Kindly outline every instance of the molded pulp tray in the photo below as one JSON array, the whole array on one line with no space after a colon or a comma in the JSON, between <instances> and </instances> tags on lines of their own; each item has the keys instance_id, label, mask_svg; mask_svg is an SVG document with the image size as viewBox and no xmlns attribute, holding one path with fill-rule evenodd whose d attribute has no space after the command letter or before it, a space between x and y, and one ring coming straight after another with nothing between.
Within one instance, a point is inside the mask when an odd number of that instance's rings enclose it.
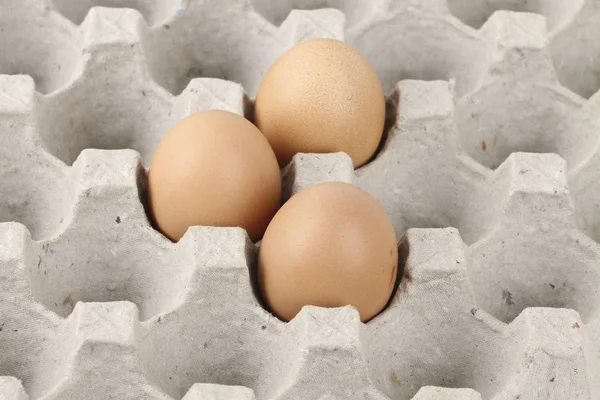
<instances>
[{"instance_id":1,"label":"molded pulp tray","mask_svg":"<svg viewBox=\"0 0 600 400\"><path fill-rule=\"evenodd\" d=\"M0 373L0 399L494 399L600 399L600 0L377 0L373 1L173 0L0 0L0 189ZM283 170L286 196L318 181L350 181L372 193L386 208L398 234L403 275L387 310L365 325L352 307L333 309L307 307L286 325L264 310L257 299L253 275L257 250L241 228L192 227L178 244L171 243L151 227L144 206L146 171L159 140L174 123L192 112L216 107L252 117L252 101L263 74L280 54L295 44L318 36L344 39L370 58L388 93L388 130L385 142L375 160L355 172L346 154L300 154Z\"/></svg>"}]
</instances>

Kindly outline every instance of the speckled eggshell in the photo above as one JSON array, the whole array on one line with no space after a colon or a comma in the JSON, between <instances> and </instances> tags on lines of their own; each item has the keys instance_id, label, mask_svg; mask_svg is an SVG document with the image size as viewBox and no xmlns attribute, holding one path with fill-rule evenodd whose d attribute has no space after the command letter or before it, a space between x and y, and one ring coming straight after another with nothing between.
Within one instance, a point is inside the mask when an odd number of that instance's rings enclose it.
<instances>
[{"instance_id":1,"label":"speckled eggshell","mask_svg":"<svg viewBox=\"0 0 600 400\"><path fill-rule=\"evenodd\" d=\"M209 226L235 226L245 228L252 239L257 240L262 236L269 222L281 204L281 175L276 158L266 139L253 124L241 116L227 111L209 110L194 114L177 123L162 140L155 153L149 170L148 187L150 210L156 226L165 236L177 242L190 226L198 225Z\"/></svg>"},{"instance_id":2,"label":"speckled eggshell","mask_svg":"<svg viewBox=\"0 0 600 400\"><path fill-rule=\"evenodd\" d=\"M385 120L385 98L381 83L376 73L366 58L356 50L344 42L331 39L315 39L297 45L286 52L275 62L266 74L257 92L254 122L268 139L275 152L281 166L288 164L297 152L311 153L346 152L351 158L355 168L366 164L376 151L382 138Z\"/></svg>"},{"instance_id":3,"label":"speckled eggshell","mask_svg":"<svg viewBox=\"0 0 600 400\"><path fill-rule=\"evenodd\" d=\"M338 182L330 182L314 185L297 193L278 211L265 232L259 252L258 265L258 276L262 295L269 310L282 320L289 321L306 305L333 307L352 305L358 310L362 321L367 321L376 315L385 307L395 286L398 263L397 241L391 221L382 206L370 195L354 185Z\"/></svg>"}]
</instances>

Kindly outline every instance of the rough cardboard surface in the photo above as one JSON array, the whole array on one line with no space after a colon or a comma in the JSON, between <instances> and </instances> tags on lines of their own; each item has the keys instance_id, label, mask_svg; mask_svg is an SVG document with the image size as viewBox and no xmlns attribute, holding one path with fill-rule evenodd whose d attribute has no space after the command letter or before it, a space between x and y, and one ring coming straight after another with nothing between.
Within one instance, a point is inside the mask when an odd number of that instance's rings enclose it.
<instances>
[{"instance_id":1,"label":"rough cardboard surface","mask_svg":"<svg viewBox=\"0 0 600 400\"><path fill-rule=\"evenodd\" d=\"M597 0L531 2L450 0L304 1L131 1L1 0L0 9L0 101L0 273L0 399L353 399L595 399L600 397L600 220L598 216L600 107L600 5ZM371 163L354 172L347 154L300 154L282 171L286 197L317 181L338 180L354 183L372 193L389 212L399 237L404 274L386 311L365 325L351 307L332 309L306 307L291 323L283 324L262 308L252 283L257 249L239 228L193 227L177 245L169 242L152 228L144 210L145 170L162 135L176 120L201 109L219 108L251 116L251 100L266 69L286 48L315 36L346 39L369 57L388 91L389 129L384 147ZM328 6L341 9L299 10Z\"/></svg>"}]
</instances>

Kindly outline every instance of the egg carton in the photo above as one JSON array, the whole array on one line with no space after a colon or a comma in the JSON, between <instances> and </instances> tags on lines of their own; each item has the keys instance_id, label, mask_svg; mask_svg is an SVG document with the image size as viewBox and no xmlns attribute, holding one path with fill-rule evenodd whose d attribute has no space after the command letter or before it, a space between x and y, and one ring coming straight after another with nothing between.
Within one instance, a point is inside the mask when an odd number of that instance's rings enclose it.
<instances>
[{"instance_id":1,"label":"egg carton","mask_svg":"<svg viewBox=\"0 0 600 400\"><path fill-rule=\"evenodd\" d=\"M594 178L599 170L600 91L600 5L598 1L425 0L327 1L134 1L0 0L0 114L0 292L0 399L428 399L600 399L600 217L597 211L600 186ZM252 101L262 76L276 58L294 44L316 37L343 38L369 57L388 93L385 142L372 162L355 171L347 154L298 154L283 171L284 198L322 180L355 183L377 198L389 214L400 239L398 288L385 311L365 325L351 306L329 309L307 306L290 323L283 323L263 309L258 295L255 272L257 248L240 228L191 227L179 243L171 243L153 228L145 210L146 170L160 138L178 120L201 109L224 109L252 118Z\"/></svg>"}]
</instances>

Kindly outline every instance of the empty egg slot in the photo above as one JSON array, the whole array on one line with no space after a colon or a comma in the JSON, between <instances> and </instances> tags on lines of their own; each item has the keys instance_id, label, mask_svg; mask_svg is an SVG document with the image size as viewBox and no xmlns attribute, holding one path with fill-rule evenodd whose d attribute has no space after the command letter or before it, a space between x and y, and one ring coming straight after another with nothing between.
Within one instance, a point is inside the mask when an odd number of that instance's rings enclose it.
<instances>
[{"instance_id":1,"label":"empty egg slot","mask_svg":"<svg viewBox=\"0 0 600 400\"><path fill-rule=\"evenodd\" d=\"M560 2L567 6L575 8L579 6L575 15L570 15L562 29L557 29L552 37L549 46L552 55L554 67L559 81L563 85L584 98L590 98L596 93L600 93L600 43L597 39L600 35L600 15L597 4L593 1L579 1L574 2ZM575 43L581 45L573 45Z\"/></svg>"},{"instance_id":2,"label":"empty egg slot","mask_svg":"<svg viewBox=\"0 0 600 400\"><path fill-rule=\"evenodd\" d=\"M170 105L158 93L143 87L138 90L116 83L109 90L109 85L95 80L83 85L78 85L70 90L51 97L41 98L36 111L37 124L41 141L46 150L67 165L71 165L83 150L88 148L109 150L124 149L133 149L139 152L148 166L155 150L163 136L180 117L177 110L172 110ZM68 108L69 114L63 114ZM113 67L119 68L116 62Z\"/></svg>"},{"instance_id":3,"label":"empty egg slot","mask_svg":"<svg viewBox=\"0 0 600 400\"><path fill-rule=\"evenodd\" d=\"M74 218L63 233L54 239L35 242L27 264L33 296L50 310L63 317L69 316L78 301L99 302L128 300L138 305L141 319L145 320L158 313L167 311L181 303L187 289L186 283L194 272L193 255L187 251L186 242L173 244L150 227L138 197L138 185L143 182L144 168L139 163L136 170L129 172L137 176L128 176L127 184L117 183L118 174L109 179L112 183L107 185L101 180L88 188L81 188L75 203ZM88 168L102 168L95 155L110 165L104 152L86 151L73 169L84 169L79 174L87 178ZM127 151L113 155L112 162L119 164L118 156L129 159ZM131 164L122 168L130 171Z\"/></svg>"},{"instance_id":4,"label":"empty egg slot","mask_svg":"<svg viewBox=\"0 0 600 400\"><path fill-rule=\"evenodd\" d=\"M456 153L460 151L455 142L456 138L451 87L447 82L401 81L393 95L399 95L399 100L388 101L388 107L397 104L396 123L389 132L385 146L376 158L366 165L355 171L357 184L375 197L385 208L399 237L409 228L431 228L454 227L459 229L465 241L470 244L486 233L490 224L489 215L494 207L483 207L479 204L484 186L487 170L466 157L457 158Z\"/></svg>"},{"instance_id":5,"label":"empty egg slot","mask_svg":"<svg viewBox=\"0 0 600 400\"><path fill-rule=\"evenodd\" d=\"M20 74L29 75L35 80L37 91L41 93L50 93L66 86L81 70L80 44L76 32L53 14L48 16L40 17L26 7L13 7L10 11L6 10L0 14L0 74L16 75Z\"/></svg>"},{"instance_id":6,"label":"empty egg slot","mask_svg":"<svg viewBox=\"0 0 600 400\"><path fill-rule=\"evenodd\" d=\"M330 37L339 38L343 36L341 24L343 17L340 12L330 9L319 10L312 12L300 12L287 18L281 26L275 26L258 13L251 10L248 3L238 2L234 4L222 3L214 4L210 14L202 12L201 7L190 7L179 17L162 26L154 26L142 35L141 40L151 78L172 94L177 95L184 91L192 79L200 77L221 79L241 84L250 97L254 98L264 75L280 55L290 47L302 41L320 37ZM326 28L318 24L320 14L326 14L334 27ZM235 27L226 22L229 20L237 20ZM273 3L268 7L276 7Z\"/></svg>"},{"instance_id":7,"label":"empty egg slot","mask_svg":"<svg viewBox=\"0 0 600 400\"><path fill-rule=\"evenodd\" d=\"M464 150L475 160L487 168L495 169L506 160L509 155L515 152L546 153L556 153L565 159L570 167L574 167L587 159L595 149L600 138L596 128L589 120L584 102L566 92L546 86L534 84L524 89L519 82L498 82L457 101L455 116L460 140ZM532 97L537 99L536 108L531 108Z\"/></svg>"},{"instance_id":8,"label":"empty egg slot","mask_svg":"<svg viewBox=\"0 0 600 400\"><path fill-rule=\"evenodd\" d=\"M257 390L265 384L262 369L269 369L270 362L265 363L265 353L272 347L283 324L259 306L255 279L256 249L239 228L201 228L214 233L196 236L193 249L198 265L185 300L180 307L153 317L143 323L145 333L140 344L140 358L145 372L157 386L175 398L181 398L195 382L208 382L227 385L241 385ZM186 340L173 341L171 345L165 346L164 337L185 335Z\"/></svg>"},{"instance_id":9,"label":"empty egg slot","mask_svg":"<svg viewBox=\"0 0 600 400\"><path fill-rule=\"evenodd\" d=\"M382 82L384 91L391 92L400 80L418 80L431 81L456 79L455 92L459 95L468 92L476 82L482 61L481 55L485 46L474 38L474 34L438 15L423 12L413 8L398 9L389 19L372 23L372 26L355 31L348 32L346 41L360 51L372 64ZM385 46L372 46L372 43L385 43Z\"/></svg>"},{"instance_id":10,"label":"empty egg slot","mask_svg":"<svg viewBox=\"0 0 600 400\"><path fill-rule=\"evenodd\" d=\"M179 302L185 291L185 280L193 266L185 254L177 249L173 249L167 244L154 241L158 248L149 260L144 246L133 246L127 254L119 257L126 252L118 249L95 245L93 238L86 242L80 240L81 248L75 249L69 247L68 243L77 232L68 231L57 241L39 243L34 255L28 260L29 278L34 298L61 317L68 317L78 302L99 302L130 301L138 305L140 312L140 319L145 320L157 313L163 312ZM107 221L114 226L113 231L119 231L118 226L127 225L127 221L118 216ZM146 236L144 242L153 241ZM122 232L119 237L127 237ZM107 225L103 229L110 229Z\"/></svg>"},{"instance_id":11,"label":"empty egg slot","mask_svg":"<svg viewBox=\"0 0 600 400\"><path fill-rule=\"evenodd\" d=\"M0 135L3 141L0 151L0 222L18 222L26 226L35 240L53 237L63 230L71 219L73 200L73 189L66 170L51 157L30 144L37 141L30 114L17 116L3 113L0 109ZM33 85L30 79L25 77L9 77L4 82L28 81L29 90L33 91ZM26 92L26 88L15 85L16 89Z\"/></svg>"},{"instance_id":12,"label":"empty egg slot","mask_svg":"<svg viewBox=\"0 0 600 400\"><path fill-rule=\"evenodd\" d=\"M366 325L362 342L363 354L371 380L380 391L390 398L412 398L420 387L427 385L461 388L474 388L490 399L504 388L511 375L504 372L515 367L527 343L527 335L514 336L505 334L509 327L480 311L473 302L462 240L455 229L431 230L415 229L407 231L400 243L400 252L406 255L404 278L388 309ZM432 329L432 321L439 321L444 328ZM428 346L418 348L410 344L427 342ZM475 345L481 341L494 343L487 346ZM464 368L455 368L461 362Z\"/></svg>"},{"instance_id":13,"label":"empty egg slot","mask_svg":"<svg viewBox=\"0 0 600 400\"><path fill-rule=\"evenodd\" d=\"M88 0L78 1L74 3L67 0L50 0L57 10L77 26L83 22L91 8L96 7L127 8L136 9L142 14L149 25L156 25L168 20L176 13L181 13L177 7L178 1L172 0L160 0L156 1L138 0L129 0L125 1L117 0Z\"/></svg>"},{"instance_id":14,"label":"empty egg slot","mask_svg":"<svg viewBox=\"0 0 600 400\"><path fill-rule=\"evenodd\" d=\"M137 304L140 309L142 319L148 318L147 312L148 307L155 308L162 299L153 298L149 287L143 288L139 285L148 285L153 279L142 270L143 266L149 269L162 268L159 261L165 254L155 254L157 260L153 262L143 262L140 250L131 252L134 254L121 261L110 261L112 257L110 251L95 247L92 243L87 243L87 252L74 253L66 247L63 239L54 243L47 242L41 245L34 256L29 260L30 282L35 299L63 318L69 316L78 302L106 302L127 300ZM175 291L169 294L174 298L179 296ZM118 225L115 218L111 223ZM161 284L166 284L166 279Z\"/></svg>"},{"instance_id":15,"label":"empty egg slot","mask_svg":"<svg viewBox=\"0 0 600 400\"><path fill-rule=\"evenodd\" d=\"M49 180L53 184L39 184L39 180L33 183L30 178L19 175L2 178L0 186L0 193L2 193L2 200L0 204L0 222L18 222L26 226L35 240L52 237L62 231L68 224L71 218L72 190L62 176L57 181ZM56 178L57 174L49 173L47 175L49 179ZM29 174L31 170L27 170L24 174Z\"/></svg>"},{"instance_id":16,"label":"empty egg slot","mask_svg":"<svg viewBox=\"0 0 600 400\"><path fill-rule=\"evenodd\" d=\"M477 305L501 321L509 323L529 307L569 308L576 310L585 324L597 314L598 287L600 283L600 273L596 266L600 251L600 247L578 229L567 179L567 166L564 160L555 154L515 153L491 175L487 185L491 190L480 200L480 204L495 204L495 212L486 218L493 221L486 235L469 245L467 252L469 277Z\"/></svg>"},{"instance_id":17,"label":"empty egg slot","mask_svg":"<svg viewBox=\"0 0 600 400\"><path fill-rule=\"evenodd\" d=\"M245 83L250 86L249 81L257 82L258 78L230 64L242 64L243 60L231 60L231 62L226 60L214 61L213 60L225 57L230 57L223 54L203 57L201 56L196 57L192 55L187 54L182 47L167 49L168 54L165 58L164 52L160 50L155 51L148 47L146 51L148 56L149 66L153 79L159 84L168 90L171 94L178 95L184 91L192 79L197 78L213 78ZM177 59L179 60L175 65L167 61L170 59ZM257 86L257 84L252 84L252 86Z\"/></svg>"},{"instance_id":18,"label":"empty egg slot","mask_svg":"<svg viewBox=\"0 0 600 400\"><path fill-rule=\"evenodd\" d=\"M249 15L239 20L235 27L225 22L231 17L224 15L217 17L218 14L235 14L241 12L240 4L222 9L215 8L214 14L209 19L206 14L198 15L192 10L187 11L183 16L174 20L169 24L149 29L141 38L141 44L145 52L149 70L152 79L174 95L178 95L184 91L192 79L200 77L221 79L240 83L250 95L254 96L263 76L280 51L281 44L275 34L276 27L266 23L258 16ZM196 18L193 29L181 22L190 18ZM215 36L213 32L220 32Z\"/></svg>"},{"instance_id":19,"label":"empty egg slot","mask_svg":"<svg viewBox=\"0 0 600 400\"><path fill-rule=\"evenodd\" d=\"M476 0L447 0L448 10L465 24L477 29L483 25L495 11L502 10L521 12L536 13L546 16L548 23L548 29L551 31L563 23L580 7L584 0L577 0L567 2L560 0Z\"/></svg>"},{"instance_id":20,"label":"empty egg slot","mask_svg":"<svg viewBox=\"0 0 600 400\"><path fill-rule=\"evenodd\" d=\"M540 245L532 234L521 241L498 237L475 244L469 249L471 276L476 301L481 308L503 322L510 323L525 310L532 307L546 307L562 309L572 309L578 312L583 322L587 323L598 318L596 289L600 281L600 277L594 267L594 253L597 253L597 245L586 242L584 238L571 240L568 235L551 240L544 240L546 245ZM497 250L501 245L505 252L519 252L520 262L509 260ZM578 260L557 253L572 254L582 250L586 254ZM524 253L521 249L527 249Z\"/></svg>"},{"instance_id":21,"label":"empty egg slot","mask_svg":"<svg viewBox=\"0 0 600 400\"><path fill-rule=\"evenodd\" d=\"M600 36L600 19L592 1L581 0L571 1L553 0L549 1L541 0L531 0L527 1L513 0L472 1L468 0L447 0L449 12L464 23L478 29L498 10L534 13L542 15L546 17L549 40L549 46L558 80L563 85L584 98L589 98L600 89L600 45L596 38ZM573 46L573 43L586 43L582 46Z\"/></svg>"}]
</instances>

